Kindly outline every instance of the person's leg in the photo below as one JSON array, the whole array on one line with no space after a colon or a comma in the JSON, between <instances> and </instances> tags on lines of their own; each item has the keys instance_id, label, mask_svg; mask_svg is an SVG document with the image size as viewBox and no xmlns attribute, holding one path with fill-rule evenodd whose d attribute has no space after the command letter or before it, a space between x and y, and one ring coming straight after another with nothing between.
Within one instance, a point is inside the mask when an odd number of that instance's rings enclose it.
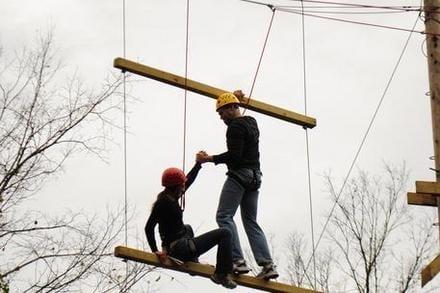
<instances>
[{"instance_id":1,"label":"person's leg","mask_svg":"<svg viewBox=\"0 0 440 293\"><path fill-rule=\"evenodd\" d=\"M245 231L247 235L253 254L258 265L262 266L269 263L272 263L272 259L270 253L265 235L261 228L257 222L257 217L258 203L259 191L257 190L245 192L241 204L241 215Z\"/></svg>"},{"instance_id":2,"label":"person's leg","mask_svg":"<svg viewBox=\"0 0 440 293\"><path fill-rule=\"evenodd\" d=\"M228 229L224 228L219 228L203 234L193 239L195 245L197 257L201 255L209 250L216 245L218 245L217 254L216 273L220 273L227 274L232 272L232 250L231 233Z\"/></svg>"},{"instance_id":3,"label":"person's leg","mask_svg":"<svg viewBox=\"0 0 440 293\"><path fill-rule=\"evenodd\" d=\"M244 188L234 179L228 176L221 192L219 203L216 216L216 220L219 226L220 227L228 229L232 235L232 257L234 261L243 259L243 253L241 247L236 225L233 218L239 206L244 192Z\"/></svg>"},{"instance_id":4,"label":"person's leg","mask_svg":"<svg viewBox=\"0 0 440 293\"><path fill-rule=\"evenodd\" d=\"M249 191L244 194L241 206L241 213L245 231L248 237L253 254L256 261L262 268L261 272L257 274L257 278L268 279L278 278L279 275L271 257L266 238L262 230L257 222L258 197L259 193L257 189L254 191Z\"/></svg>"},{"instance_id":5,"label":"person's leg","mask_svg":"<svg viewBox=\"0 0 440 293\"><path fill-rule=\"evenodd\" d=\"M214 283L219 284L225 287L230 289L234 289L237 285L232 278L232 247L231 238L232 236L230 230L223 228L218 228L192 239L196 249L196 255L199 256L207 251L216 245L218 245L217 253L217 257L216 268L214 274L210 278Z\"/></svg>"}]
</instances>

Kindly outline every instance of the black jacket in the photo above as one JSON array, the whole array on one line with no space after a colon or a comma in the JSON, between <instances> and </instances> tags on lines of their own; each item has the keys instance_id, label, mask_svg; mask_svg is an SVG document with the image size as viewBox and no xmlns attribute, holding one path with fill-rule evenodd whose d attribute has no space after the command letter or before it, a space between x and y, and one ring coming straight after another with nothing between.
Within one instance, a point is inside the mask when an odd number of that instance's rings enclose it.
<instances>
[{"instance_id":1,"label":"black jacket","mask_svg":"<svg viewBox=\"0 0 440 293\"><path fill-rule=\"evenodd\" d=\"M247 168L256 170L260 170L259 151L259 129L256 120L250 116L242 116L240 117L234 118L228 127L226 133L226 139L228 151L218 155L212 156L215 164L225 163L229 170L244 168Z\"/></svg>"},{"instance_id":2,"label":"black jacket","mask_svg":"<svg viewBox=\"0 0 440 293\"><path fill-rule=\"evenodd\" d=\"M159 232L162 242L162 247L168 247L170 243L182 237L185 233L185 229L183 221L183 213L178 203L178 200L169 195L168 197L164 190L158 197L158 198L154 204L152 210L145 227L145 233L150 247L153 252L158 251L156 243L154 230L156 225L159 224ZM186 177L187 177L185 188L187 190L196 178L201 167L201 163L196 163Z\"/></svg>"}]
</instances>

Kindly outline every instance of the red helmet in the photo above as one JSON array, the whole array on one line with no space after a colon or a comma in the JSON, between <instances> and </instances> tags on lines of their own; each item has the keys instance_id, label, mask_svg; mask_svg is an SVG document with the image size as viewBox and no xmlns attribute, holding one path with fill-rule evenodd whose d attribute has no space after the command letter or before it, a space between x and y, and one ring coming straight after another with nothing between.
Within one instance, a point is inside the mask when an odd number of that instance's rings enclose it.
<instances>
[{"instance_id":1,"label":"red helmet","mask_svg":"<svg viewBox=\"0 0 440 293\"><path fill-rule=\"evenodd\" d=\"M178 168L168 168L163 172L162 177L162 186L167 187L169 187L182 184L186 182L186 176L182 170Z\"/></svg>"}]
</instances>

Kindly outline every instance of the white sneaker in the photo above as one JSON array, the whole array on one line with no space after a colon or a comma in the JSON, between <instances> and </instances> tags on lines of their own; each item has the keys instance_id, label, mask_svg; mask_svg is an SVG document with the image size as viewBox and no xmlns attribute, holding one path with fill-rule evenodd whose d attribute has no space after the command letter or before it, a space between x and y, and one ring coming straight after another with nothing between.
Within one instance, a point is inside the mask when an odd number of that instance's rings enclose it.
<instances>
[{"instance_id":1,"label":"white sneaker","mask_svg":"<svg viewBox=\"0 0 440 293\"><path fill-rule=\"evenodd\" d=\"M279 275L277 271L276 270L276 266L272 263L268 264L263 266L261 272L255 277L262 279L268 280L271 279L275 279L279 277Z\"/></svg>"},{"instance_id":2,"label":"white sneaker","mask_svg":"<svg viewBox=\"0 0 440 293\"><path fill-rule=\"evenodd\" d=\"M237 275L249 273L250 272L250 268L247 265L245 261L245 260L241 259L243 260L238 260L233 262L233 273Z\"/></svg>"}]
</instances>

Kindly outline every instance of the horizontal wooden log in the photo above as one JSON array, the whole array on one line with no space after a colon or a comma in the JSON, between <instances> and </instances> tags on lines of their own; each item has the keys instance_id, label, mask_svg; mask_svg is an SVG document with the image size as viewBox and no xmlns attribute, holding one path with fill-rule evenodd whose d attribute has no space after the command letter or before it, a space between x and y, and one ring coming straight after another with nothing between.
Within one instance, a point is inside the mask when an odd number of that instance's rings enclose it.
<instances>
[{"instance_id":1,"label":"horizontal wooden log","mask_svg":"<svg viewBox=\"0 0 440 293\"><path fill-rule=\"evenodd\" d=\"M155 254L132 248L121 246L117 246L114 251L114 255L121 258L168 269L182 272L197 276L208 278L214 273L214 266L204 264L189 262L179 265L168 259L165 263L161 263ZM234 279L236 283L243 286L266 291L273 292L307 293L318 292L311 290L285 284L273 281L268 281L246 275L239 276L235 276Z\"/></svg>"},{"instance_id":2,"label":"horizontal wooden log","mask_svg":"<svg viewBox=\"0 0 440 293\"><path fill-rule=\"evenodd\" d=\"M440 254L438 255L437 255L435 259L423 269L421 273L421 277L422 287L424 286L438 274L440 270Z\"/></svg>"},{"instance_id":3,"label":"horizontal wooden log","mask_svg":"<svg viewBox=\"0 0 440 293\"><path fill-rule=\"evenodd\" d=\"M116 58L114 61L114 67L126 71L169 84L181 88L215 99L221 94L229 91L213 87L199 82L198 82L170 73L151 67L138 63L122 58ZM278 107L259 101L253 98L244 97L240 101L241 106L260 113L308 128L312 128L316 126L316 119L311 117L307 116Z\"/></svg>"},{"instance_id":4,"label":"horizontal wooden log","mask_svg":"<svg viewBox=\"0 0 440 293\"><path fill-rule=\"evenodd\" d=\"M434 182L420 181L416 181L416 192L418 193L422 193L431 194L436 196L440 196L440 182Z\"/></svg>"},{"instance_id":5,"label":"horizontal wooden log","mask_svg":"<svg viewBox=\"0 0 440 293\"><path fill-rule=\"evenodd\" d=\"M431 195L433 194L416 193L408 192L407 195L407 203L410 205L415 205L430 206L437 207L437 196Z\"/></svg>"}]
</instances>

